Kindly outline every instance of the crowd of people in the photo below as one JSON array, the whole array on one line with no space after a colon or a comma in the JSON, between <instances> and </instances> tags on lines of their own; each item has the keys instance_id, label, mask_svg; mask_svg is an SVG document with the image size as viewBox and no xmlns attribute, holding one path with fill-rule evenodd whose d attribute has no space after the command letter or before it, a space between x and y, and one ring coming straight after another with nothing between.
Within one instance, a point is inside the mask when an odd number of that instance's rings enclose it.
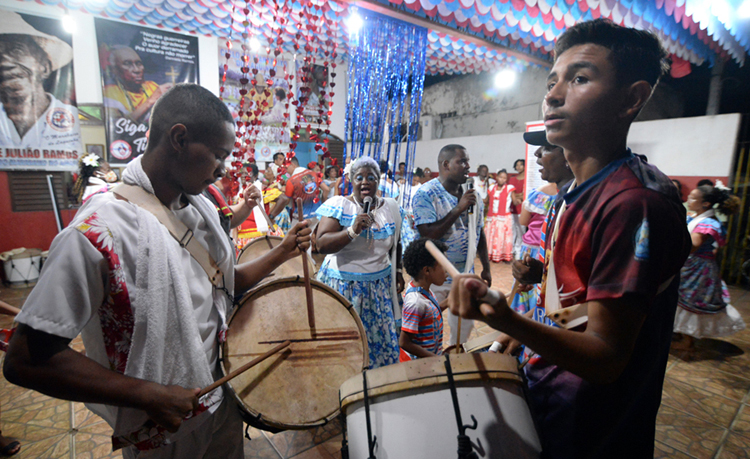
<instances>
[{"instance_id":1,"label":"crowd of people","mask_svg":"<svg viewBox=\"0 0 750 459\"><path fill-rule=\"evenodd\" d=\"M371 369L440 354L468 340L475 319L503 332L493 350L509 353L522 349L530 403L545 453L554 458L653 458L655 422L670 345L692 350L696 339L730 335L746 326L730 303L715 259L725 241L726 229L718 216L736 213L739 202L722 183L699 184L682 204L678 185L627 146L628 130L666 69L666 52L654 35L599 20L575 25L558 38L544 102L545 130L522 134L534 152L544 186L527 190L524 159L513 163L514 175L482 165L471 175L470 151L458 144L445 145L435 156L436 177L428 167L409 170L404 162L391 171L388 164L363 155L345 165L308 163L277 153L261 174L257 164L245 163L237 180L226 180L225 161L235 145L232 116L221 101L198 85L175 85L153 106L147 152L127 165L121 182L150 196L185 226L209 254L223 280L219 288L192 254L166 236L153 214L110 189L116 178L101 158L84 157L74 191L84 205L70 225L54 241L45 270L16 320L20 323L8 350L4 370L9 381L56 397L86 402L121 435L150 419L174 434L155 453L162 457L242 457L241 423L232 399L219 392L199 401L195 387L204 387L217 378L218 347L234 300L282 263L308 250L324 257L316 277L351 302L365 329ZM508 262L519 288L516 297L486 296L492 284L491 262ZM236 253L254 239L271 233L282 237L282 243L252 263L235 264ZM426 247L431 240L461 274L451 278ZM576 324L555 322L553 313L565 308L578 313ZM80 332L88 354L78 354L67 346ZM444 313L451 328L447 348L443 348ZM125 448L125 458L137 457L136 449ZM482 271L474 273L477 257Z\"/></svg>"}]
</instances>

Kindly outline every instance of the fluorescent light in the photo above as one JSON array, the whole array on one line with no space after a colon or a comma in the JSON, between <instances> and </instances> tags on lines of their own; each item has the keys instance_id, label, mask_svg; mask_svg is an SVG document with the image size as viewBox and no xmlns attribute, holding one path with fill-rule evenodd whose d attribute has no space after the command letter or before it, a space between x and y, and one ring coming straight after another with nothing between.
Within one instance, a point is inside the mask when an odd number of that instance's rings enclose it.
<instances>
[{"instance_id":1,"label":"fluorescent light","mask_svg":"<svg viewBox=\"0 0 750 459\"><path fill-rule=\"evenodd\" d=\"M77 28L75 19L69 14L65 14L62 18L62 23L63 29L67 32L71 34L75 33Z\"/></svg>"},{"instance_id":2,"label":"fluorescent light","mask_svg":"<svg viewBox=\"0 0 750 459\"><path fill-rule=\"evenodd\" d=\"M496 87L502 89L507 88L511 86L515 83L516 77L516 73L512 70L508 69L504 69L498 73L495 77L494 83Z\"/></svg>"}]
</instances>

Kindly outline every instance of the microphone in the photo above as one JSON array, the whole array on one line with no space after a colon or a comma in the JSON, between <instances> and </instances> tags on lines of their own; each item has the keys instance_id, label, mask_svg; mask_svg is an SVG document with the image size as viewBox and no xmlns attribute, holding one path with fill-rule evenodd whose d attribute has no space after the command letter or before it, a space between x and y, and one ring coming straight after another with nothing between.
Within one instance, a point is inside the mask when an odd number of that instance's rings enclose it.
<instances>
[{"instance_id":1,"label":"microphone","mask_svg":"<svg viewBox=\"0 0 750 459\"><path fill-rule=\"evenodd\" d=\"M472 191L474 187L474 183L473 178L470 178L470 181L469 181L467 186L468 190L466 191ZM474 206L472 204L468 209L468 213L471 214L473 214L474 210Z\"/></svg>"},{"instance_id":2,"label":"microphone","mask_svg":"<svg viewBox=\"0 0 750 459\"><path fill-rule=\"evenodd\" d=\"M372 197L368 196L366 196L363 201L363 210L365 214L368 214L372 203Z\"/></svg>"}]
</instances>

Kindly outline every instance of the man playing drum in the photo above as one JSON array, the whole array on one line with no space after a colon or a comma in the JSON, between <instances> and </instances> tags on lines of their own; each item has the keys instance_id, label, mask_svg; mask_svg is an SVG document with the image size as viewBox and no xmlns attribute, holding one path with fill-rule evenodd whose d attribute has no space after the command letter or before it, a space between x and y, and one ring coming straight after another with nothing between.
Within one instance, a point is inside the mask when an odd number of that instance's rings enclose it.
<instances>
[{"instance_id":1,"label":"man playing drum","mask_svg":"<svg viewBox=\"0 0 750 459\"><path fill-rule=\"evenodd\" d=\"M543 297L533 319L513 312L502 295L487 295L487 287L477 276L463 275L454 282L450 297L450 309L463 317L482 320L536 351L541 358L525 367L529 383L529 402L535 416L546 458L653 458L656 419L672 333L680 269L690 250L690 238L685 228L685 212L669 178L627 148L628 128L650 97L657 82L667 68L667 53L653 34L617 26L603 19L572 26L557 40L554 65L548 77L544 107L546 135L549 142L562 147L575 179L549 227ZM522 279L525 283L539 282L542 265L531 261ZM559 326L548 321L558 316Z\"/></svg>"},{"instance_id":2,"label":"man playing drum","mask_svg":"<svg viewBox=\"0 0 750 459\"><path fill-rule=\"evenodd\" d=\"M231 113L219 99L199 85L176 85L157 101L150 119L150 134L145 154L129 164L122 178L126 186L92 197L80 210L72 223L55 238L45 270L17 319L20 325L10 344L3 371L8 381L59 398L84 402L114 428L115 445L126 445L124 458L134 458L140 450L153 449L147 457L168 458L243 458L242 424L234 401L218 388L199 400L198 391L218 378L219 343L223 341L233 297L258 283L266 274L308 248L311 235L305 220L294 226L281 244L253 262L235 266L232 243L220 226L216 210L201 193L225 173L225 160L234 149L235 135ZM81 332L87 355L72 350L67 344Z\"/></svg>"}]
</instances>

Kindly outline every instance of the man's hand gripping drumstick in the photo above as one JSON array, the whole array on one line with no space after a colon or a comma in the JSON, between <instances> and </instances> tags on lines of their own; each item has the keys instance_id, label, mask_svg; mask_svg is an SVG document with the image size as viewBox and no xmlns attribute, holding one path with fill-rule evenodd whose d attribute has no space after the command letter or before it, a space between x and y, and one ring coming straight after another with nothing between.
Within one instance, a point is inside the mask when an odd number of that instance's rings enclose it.
<instances>
[{"instance_id":1,"label":"man's hand gripping drumstick","mask_svg":"<svg viewBox=\"0 0 750 459\"><path fill-rule=\"evenodd\" d=\"M424 245L430 253L435 259L444 268L455 284L456 280L468 277L477 280L483 285L485 290L481 297L481 301L490 303L494 303L501 300L505 301L505 296L501 293L494 290L490 290L486 283L479 276L473 275L464 275L459 272L445 256L430 240ZM460 336L461 318L475 318L463 315L459 315L451 305L451 311L460 318L458 319L457 343L460 343ZM511 295L515 295L516 288L514 285L514 289ZM449 305L453 304L449 295ZM460 346L456 345L457 352L459 352ZM476 319L483 320L480 315ZM455 289L452 288L451 295Z\"/></svg>"}]
</instances>

